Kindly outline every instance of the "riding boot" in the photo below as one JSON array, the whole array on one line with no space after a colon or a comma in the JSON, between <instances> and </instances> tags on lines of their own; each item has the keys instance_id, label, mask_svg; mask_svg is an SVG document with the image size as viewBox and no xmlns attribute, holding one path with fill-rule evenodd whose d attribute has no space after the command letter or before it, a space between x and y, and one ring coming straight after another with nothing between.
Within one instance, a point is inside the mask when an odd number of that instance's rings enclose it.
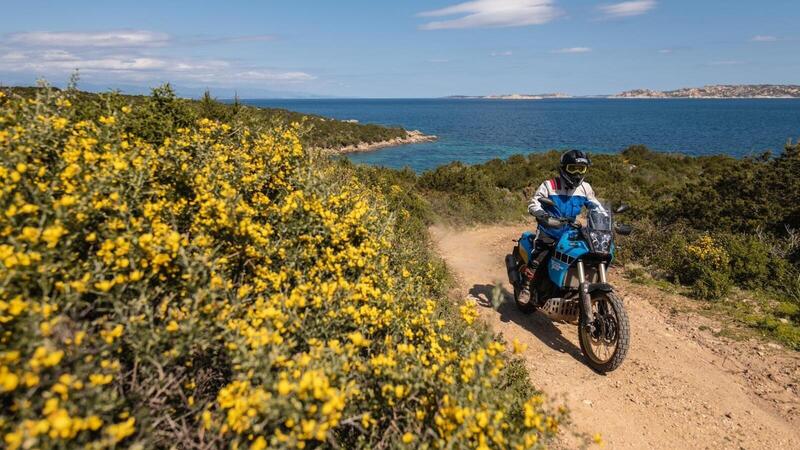
<instances>
[{"instance_id":1,"label":"riding boot","mask_svg":"<svg viewBox=\"0 0 800 450\"><path fill-rule=\"evenodd\" d=\"M532 283L535 273L535 268L531 268L531 260L528 264L524 264L520 267L519 272L520 277L519 281L520 285L520 299L526 303L532 301L531 291Z\"/></svg>"}]
</instances>

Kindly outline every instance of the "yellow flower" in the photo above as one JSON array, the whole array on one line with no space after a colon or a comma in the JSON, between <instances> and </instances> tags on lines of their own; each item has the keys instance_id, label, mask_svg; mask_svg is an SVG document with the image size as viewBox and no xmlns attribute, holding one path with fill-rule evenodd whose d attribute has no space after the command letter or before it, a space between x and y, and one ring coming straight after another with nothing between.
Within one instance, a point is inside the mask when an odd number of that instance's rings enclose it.
<instances>
[{"instance_id":1,"label":"yellow flower","mask_svg":"<svg viewBox=\"0 0 800 450\"><path fill-rule=\"evenodd\" d=\"M100 116L99 121L103 124L111 125L115 124L116 120L114 116Z\"/></svg>"},{"instance_id":2,"label":"yellow flower","mask_svg":"<svg viewBox=\"0 0 800 450\"><path fill-rule=\"evenodd\" d=\"M127 420L123 422L107 426L105 429L106 434L110 436L112 440L115 444L121 441L127 437L132 435L135 431L135 418L132 417Z\"/></svg>"},{"instance_id":3,"label":"yellow flower","mask_svg":"<svg viewBox=\"0 0 800 450\"><path fill-rule=\"evenodd\" d=\"M27 308L28 304L20 299L22 297L17 296L8 303L7 310L8 313L13 316L17 316L23 312Z\"/></svg>"},{"instance_id":4,"label":"yellow flower","mask_svg":"<svg viewBox=\"0 0 800 450\"><path fill-rule=\"evenodd\" d=\"M95 386L99 386L107 384L112 381L112 376L109 374L91 374L89 377L90 383Z\"/></svg>"},{"instance_id":5,"label":"yellow flower","mask_svg":"<svg viewBox=\"0 0 800 450\"><path fill-rule=\"evenodd\" d=\"M173 320L171 321L170 321L166 327L166 330L169 332L174 332L179 330L179 326L177 322Z\"/></svg>"},{"instance_id":6,"label":"yellow flower","mask_svg":"<svg viewBox=\"0 0 800 450\"><path fill-rule=\"evenodd\" d=\"M65 128L68 123L68 119L62 117L58 117L53 120L52 125L53 123L53 128L57 130L61 130Z\"/></svg>"},{"instance_id":7,"label":"yellow flower","mask_svg":"<svg viewBox=\"0 0 800 450\"><path fill-rule=\"evenodd\" d=\"M253 443L250 447L251 450L262 450L266 448L267 444L265 439L261 436L259 436Z\"/></svg>"},{"instance_id":8,"label":"yellow flower","mask_svg":"<svg viewBox=\"0 0 800 450\"><path fill-rule=\"evenodd\" d=\"M115 284L114 280L102 280L102 281L95 283L95 287L101 291L103 292L107 292L113 288Z\"/></svg>"},{"instance_id":9,"label":"yellow flower","mask_svg":"<svg viewBox=\"0 0 800 450\"><path fill-rule=\"evenodd\" d=\"M408 432L407 431L404 435L403 433L402 439L403 443L409 444L409 443L413 442L415 438L414 435Z\"/></svg>"},{"instance_id":10,"label":"yellow flower","mask_svg":"<svg viewBox=\"0 0 800 450\"><path fill-rule=\"evenodd\" d=\"M22 238L34 244L38 242L39 236L39 229L32 227L24 227L22 233Z\"/></svg>"},{"instance_id":11,"label":"yellow flower","mask_svg":"<svg viewBox=\"0 0 800 450\"><path fill-rule=\"evenodd\" d=\"M56 224L45 229L42 234L42 238L47 244L47 248L54 248L57 244L61 237L66 233L66 229L62 226L60 224Z\"/></svg>"},{"instance_id":12,"label":"yellow flower","mask_svg":"<svg viewBox=\"0 0 800 450\"><path fill-rule=\"evenodd\" d=\"M12 351L8 351L1 353L0 354L0 361L6 363L18 361L20 357L20 352L17 350L10 350Z\"/></svg>"},{"instance_id":13,"label":"yellow flower","mask_svg":"<svg viewBox=\"0 0 800 450\"><path fill-rule=\"evenodd\" d=\"M459 308L462 317L466 323L471 325L475 320L477 318L478 314L475 304L472 302L467 302Z\"/></svg>"},{"instance_id":14,"label":"yellow flower","mask_svg":"<svg viewBox=\"0 0 800 450\"><path fill-rule=\"evenodd\" d=\"M0 366L0 392L8 392L12 391L16 389L19 383L19 377L14 373L9 371L8 367L4 366Z\"/></svg>"},{"instance_id":15,"label":"yellow flower","mask_svg":"<svg viewBox=\"0 0 800 450\"><path fill-rule=\"evenodd\" d=\"M22 445L23 437L22 433L18 431L8 433L4 436L4 440L7 445L9 450L16 450Z\"/></svg>"},{"instance_id":16,"label":"yellow flower","mask_svg":"<svg viewBox=\"0 0 800 450\"><path fill-rule=\"evenodd\" d=\"M90 430L97 430L101 428L103 424L103 421L98 416L92 415L86 419L87 425Z\"/></svg>"},{"instance_id":17,"label":"yellow flower","mask_svg":"<svg viewBox=\"0 0 800 450\"><path fill-rule=\"evenodd\" d=\"M33 356L28 363L32 369L37 370L42 367L52 367L59 364L65 353L61 350L50 352L45 346L41 346L35 349Z\"/></svg>"},{"instance_id":18,"label":"yellow flower","mask_svg":"<svg viewBox=\"0 0 800 450\"><path fill-rule=\"evenodd\" d=\"M112 344L116 338L122 336L124 328L121 324L117 324L113 329L109 330L101 330L100 333L104 341L108 344Z\"/></svg>"},{"instance_id":19,"label":"yellow flower","mask_svg":"<svg viewBox=\"0 0 800 450\"><path fill-rule=\"evenodd\" d=\"M355 347L364 347L369 345L370 341L363 336L360 332L355 332L348 334L348 337Z\"/></svg>"}]
</instances>

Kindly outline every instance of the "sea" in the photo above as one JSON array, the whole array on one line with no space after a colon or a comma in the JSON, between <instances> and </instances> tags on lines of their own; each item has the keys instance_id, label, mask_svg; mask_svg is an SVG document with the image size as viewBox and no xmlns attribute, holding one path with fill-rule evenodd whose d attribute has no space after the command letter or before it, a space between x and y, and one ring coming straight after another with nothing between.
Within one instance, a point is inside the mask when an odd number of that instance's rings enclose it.
<instances>
[{"instance_id":1,"label":"sea","mask_svg":"<svg viewBox=\"0 0 800 450\"><path fill-rule=\"evenodd\" d=\"M355 162L395 168L409 167L419 173L455 161L472 164L508 156L574 148L599 153L619 152L632 145L643 144L656 151L695 155L728 155L739 157L759 155L767 150L778 154L788 141L800 139L800 99L579 99L511 100L464 99L266 99L242 101L255 106L281 108L338 119L401 127L438 136L436 141L351 154L346 156Z\"/></svg>"}]
</instances>

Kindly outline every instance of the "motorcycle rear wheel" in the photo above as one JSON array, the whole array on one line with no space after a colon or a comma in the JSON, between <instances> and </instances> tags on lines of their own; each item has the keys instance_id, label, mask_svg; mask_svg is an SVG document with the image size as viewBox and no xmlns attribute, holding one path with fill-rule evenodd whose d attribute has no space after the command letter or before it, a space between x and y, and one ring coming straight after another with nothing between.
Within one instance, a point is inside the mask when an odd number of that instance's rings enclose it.
<instances>
[{"instance_id":1,"label":"motorcycle rear wheel","mask_svg":"<svg viewBox=\"0 0 800 450\"><path fill-rule=\"evenodd\" d=\"M621 299L614 292L596 292L591 299L594 331L590 332L582 317L579 321L579 335L580 347L587 360L588 365L594 370L601 373L613 371L621 365L629 349L630 339L629 321Z\"/></svg>"}]
</instances>

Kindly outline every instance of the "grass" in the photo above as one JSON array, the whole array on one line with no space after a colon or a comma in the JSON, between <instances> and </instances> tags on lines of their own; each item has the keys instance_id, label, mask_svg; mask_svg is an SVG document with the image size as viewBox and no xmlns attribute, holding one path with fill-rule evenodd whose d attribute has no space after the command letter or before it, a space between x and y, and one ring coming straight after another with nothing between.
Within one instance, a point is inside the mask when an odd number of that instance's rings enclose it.
<instances>
[{"instance_id":1,"label":"grass","mask_svg":"<svg viewBox=\"0 0 800 450\"><path fill-rule=\"evenodd\" d=\"M683 309L672 306L670 311L674 314L678 313L695 312L715 320L721 325L720 331L713 332L714 335L740 341L752 338L764 339L781 344L790 349L800 350L800 328L787 317L797 314L793 303L777 301L774 293L740 289L735 289L727 296L717 301L707 301L691 298L691 290L679 284L662 279L655 278L642 266L631 263L630 267L626 266L622 276L636 284L655 288L662 292L686 297L692 307ZM700 331L713 331L701 324Z\"/></svg>"}]
</instances>

